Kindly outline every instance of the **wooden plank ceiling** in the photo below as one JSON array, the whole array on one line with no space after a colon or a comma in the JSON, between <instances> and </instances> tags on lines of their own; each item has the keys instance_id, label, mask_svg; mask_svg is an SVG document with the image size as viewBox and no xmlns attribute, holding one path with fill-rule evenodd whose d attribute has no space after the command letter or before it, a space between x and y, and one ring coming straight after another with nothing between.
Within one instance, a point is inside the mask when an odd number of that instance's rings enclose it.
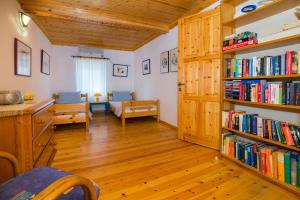
<instances>
[{"instance_id":1,"label":"wooden plank ceiling","mask_svg":"<svg viewBox=\"0 0 300 200\"><path fill-rule=\"evenodd\" d=\"M177 24L177 20L183 16L195 13L217 1L215 0L19 0L22 7L32 18L38 25L52 43L58 45L85 46L111 49L126 50L135 50L159 35L166 33Z\"/></svg>"}]
</instances>

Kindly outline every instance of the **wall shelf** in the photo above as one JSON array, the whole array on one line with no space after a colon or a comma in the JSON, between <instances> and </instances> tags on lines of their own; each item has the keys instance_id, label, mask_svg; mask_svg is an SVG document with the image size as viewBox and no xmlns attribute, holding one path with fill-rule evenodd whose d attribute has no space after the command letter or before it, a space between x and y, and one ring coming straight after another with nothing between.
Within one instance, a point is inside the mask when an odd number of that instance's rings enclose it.
<instances>
[{"instance_id":1,"label":"wall shelf","mask_svg":"<svg viewBox=\"0 0 300 200\"><path fill-rule=\"evenodd\" d=\"M292 45L300 42L300 34L296 34L296 35L289 36L273 40L265 42L260 43L256 45L254 45L238 48L225 51L223 51L224 54L228 54L237 53L242 52L240 53L248 52L259 51L273 48L280 47L288 45Z\"/></svg>"},{"instance_id":2,"label":"wall shelf","mask_svg":"<svg viewBox=\"0 0 300 200\"><path fill-rule=\"evenodd\" d=\"M284 144L280 143L282 142L275 141L268 139L264 138L248 133L241 132L237 130L224 127L223 128L223 129L233 133L239 136L243 137L257 141L267 143L271 145L273 145L289 150L300 152L300 148L295 147L297 146L292 146Z\"/></svg>"},{"instance_id":3,"label":"wall shelf","mask_svg":"<svg viewBox=\"0 0 300 200\"><path fill-rule=\"evenodd\" d=\"M238 160L223 153L222 152L221 156L249 170L257 175L258 175L264 179L273 183L281 187L283 187L291 192L296 193L294 194L300 195L300 189L292 185L288 184L285 183L273 178L263 174L257 170L257 169L246 164Z\"/></svg>"},{"instance_id":4,"label":"wall shelf","mask_svg":"<svg viewBox=\"0 0 300 200\"><path fill-rule=\"evenodd\" d=\"M222 78L225 80L246 80L261 79L295 79L300 78L300 74L295 74L291 75L283 75L267 76L261 76L245 77L238 77L230 78L232 77L226 78Z\"/></svg>"},{"instance_id":5,"label":"wall shelf","mask_svg":"<svg viewBox=\"0 0 300 200\"><path fill-rule=\"evenodd\" d=\"M260 20L267 17L283 12L289 9L300 5L300 1L290 0L277 0L264 6L258 8L250 13L244 14L229 21L222 24L225 26L240 27Z\"/></svg>"},{"instance_id":6,"label":"wall shelf","mask_svg":"<svg viewBox=\"0 0 300 200\"><path fill-rule=\"evenodd\" d=\"M300 112L300 106L290 105L286 105L274 104L264 103L254 102L246 101L231 99L226 99L225 97L224 101L233 103L243 105L258 107L262 107L268 109L283 110L288 111L286 110L293 112Z\"/></svg>"}]
</instances>

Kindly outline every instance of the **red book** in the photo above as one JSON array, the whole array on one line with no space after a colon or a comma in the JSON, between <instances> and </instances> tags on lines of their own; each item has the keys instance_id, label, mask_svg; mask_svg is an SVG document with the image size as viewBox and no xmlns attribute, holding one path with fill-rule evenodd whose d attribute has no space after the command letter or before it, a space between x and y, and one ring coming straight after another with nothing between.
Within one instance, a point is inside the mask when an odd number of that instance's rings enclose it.
<instances>
[{"instance_id":1,"label":"red book","mask_svg":"<svg viewBox=\"0 0 300 200\"><path fill-rule=\"evenodd\" d=\"M295 144L293 140L292 135L289 128L288 123L284 122L282 122L281 125L284 135L286 142L288 145L295 146Z\"/></svg>"},{"instance_id":2,"label":"red book","mask_svg":"<svg viewBox=\"0 0 300 200\"><path fill-rule=\"evenodd\" d=\"M243 88L241 87L243 87L241 82L239 85L239 100L243 100Z\"/></svg>"},{"instance_id":3,"label":"red book","mask_svg":"<svg viewBox=\"0 0 300 200\"><path fill-rule=\"evenodd\" d=\"M265 149L261 149L261 167L262 173L266 175L267 173L266 157L266 150Z\"/></svg>"},{"instance_id":4,"label":"red book","mask_svg":"<svg viewBox=\"0 0 300 200\"><path fill-rule=\"evenodd\" d=\"M286 73L287 75L291 75L292 73L292 57L293 57L292 53L293 55L292 51L287 51L286 54Z\"/></svg>"},{"instance_id":5,"label":"red book","mask_svg":"<svg viewBox=\"0 0 300 200\"><path fill-rule=\"evenodd\" d=\"M259 83L257 89L257 102L261 102L261 83Z\"/></svg>"}]
</instances>

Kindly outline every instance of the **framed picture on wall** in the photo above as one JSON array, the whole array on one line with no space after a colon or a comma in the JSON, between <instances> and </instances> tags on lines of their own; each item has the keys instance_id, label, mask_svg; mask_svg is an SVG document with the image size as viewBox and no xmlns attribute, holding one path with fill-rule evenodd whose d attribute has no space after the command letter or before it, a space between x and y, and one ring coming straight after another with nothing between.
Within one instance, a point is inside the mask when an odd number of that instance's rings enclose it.
<instances>
[{"instance_id":1,"label":"framed picture on wall","mask_svg":"<svg viewBox=\"0 0 300 200\"><path fill-rule=\"evenodd\" d=\"M150 59L146 59L148 60L144 60L142 63L142 71L143 75L146 75L151 73Z\"/></svg>"},{"instance_id":2,"label":"framed picture on wall","mask_svg":"<svg viewBox=\"0 0 300 200\"><path fill-rule=\"evenodd\" d=\"M48 75L50 75L50 57L48 53L46 51L42 50L41 51L41 73Z\"/></svg>"},{"instance_id":3,"label":"framed picture on wall","mask_svg":"<svg viewBox=\"0 0 300 200\"><path fill-rule=\"evenodd\" d=\"M179 49L175 48L171 50L170 49L170 53L169 57L170 56L169 60L170 64L170 72L177 72L178 70L178 50Z\"/></svg>"},{"instance_id":4,"label":"framed picture on wall","mask_svg":"<svg viewBox=\"0 0 300 200\"><path fill-rule=\"evenodd\" d=\"M163 73L168 73L169 71L169 51L167 51L160 54L160 71L161 75Z\"/></svg>"},{"instance_id":5,"label":"framed picture on wall","mask_svg":"<svg viewBox=\"0 0 300 200\"><path fill-rule=\"evenodd\" d=\"M15 69L15 75L22 76L31 77L31 67L32 63L31 59L32 55L32 51L30 47L16 38L15 37L15 41L14 46L15 44L14 51Z\"/></svg>"},{"instance_id":6,"label":"framed picture on wall","mask_svg":"<svg viewBox=\"0 0 300 200\"><path fill-rule=\"evenodd\" d=\"M113 76L116 77L128 77L128 65L117 64L113 64Z\"/></svg>"}]
</instances>

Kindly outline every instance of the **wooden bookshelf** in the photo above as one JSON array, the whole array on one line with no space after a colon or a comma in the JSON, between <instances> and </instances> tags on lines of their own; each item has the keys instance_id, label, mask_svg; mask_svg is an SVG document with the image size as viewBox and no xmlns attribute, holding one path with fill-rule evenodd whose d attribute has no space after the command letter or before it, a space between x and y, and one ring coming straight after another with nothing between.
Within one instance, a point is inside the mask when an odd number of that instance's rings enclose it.
<instances>
[{"instance_id":1,"label":"wooden bookshelf","mask_svg":"<svg viewBox=\"0 0 300 200\"><path fill-rule=\"evenodd\" d=\"M235 78L227 77L223 79L225 80L245 80L262 79L269 79L267 80L276 79L296 79L300 78L300 74L295 74L291 75L282 75L266 76L261 76L245 77L233 77Z\"/></svg>"},{"instance_id":2,"label":"wooden bookshelf","mask_svg":"<svg viewBox=\"0 0 300 200\"><path fill-rule=\"evenodd\" d=\"M277 39L264 42L256 44L257 45L252 45L239 48L223 51L224 54L229 54L243 52L251 52L264 50L274 48L300 43L300 34L296 34L296 35L289 36Z\"/></svg>"},{"instance_id":3,"label":"wooden bookshelf","mask_svg":"<svg viewBox=\"0 0 300 200\"><path fill-rule=\"evenodd\" d=\"M266 103L252 102L248 101L244 101L232 99L224 99L224 101L233 103L238 104L250 106L259 107L263 107L267 109L283 110L287 110L291 112L300 112L300 106L290 105L271 104Z\"/></svg>"},{"instance_id":4,"label":"wooden bookshelf","mask_svg":"<svg viewBox=\"0 0 300 200\"><path fill-rule=\"evenodd\" d=\"M220 7L223 9L222 22L221 20L222 28L222 40L227 36L234 34L237 28L277 14L300 5L300 1L290 0L277 0L258 9L254 11L235 18L236 6L246 2L249 0L223 0ZM236 100L232 99L226 99L224 96L224 81L231 80L251 80L255 79L278 80L299 80L300 74L295 74L291 75L266 76L246 77L222 77L222 85L220 86L222 93L221 99L224 99L221 103L221 110L234 110L234 105L242 105L250 107L254 107L271 110L276 110L300 114L300 106L271 104ZM258 41L258 44L229 50L222 52L222 74L224 74L225 66L224 58L233 58L235 55L245 53L252 53L260 51L269 50L275 48L280 48L284 46L294 45L300 43L300 34L296 34L263 42ZM226 155L224 155L220 150L220 156L225 158L249 170L262 178L299 195L300 193L300 189L292 185L281 182L276 179L267 176L258 171L254 168L245 164L242 162ZM278 146L276 147L291 151L300 152L299 148L280 143L280 142L267 139L254 135L227 128L221 128L222 130L220 134L227 131L239 136L250 139L254 141L265 143L269 145ZM220 127L222 127L222 119L220 122ZM249 31L256 31L250 29ZM259 56L258 52L256 56Z\"/></svg>"},{"instance_id":5,"label":"wooden bookshelf","mask_svg":"<svg viewBox=\"0 0 300 200\"><path fill-rule=\"evenodd\" d=\"M267 143L271 145L277 146L285 149L293 151L300 152L300 148L294 147L296 146L292 146L285 144L281 144L283 143L279 142L264 138L248 133L241 132L237 130L224 127L223 128L223 129L233 133L239 136L243 137L257 141Z\"/></svg>"},{"instance_id":6,"label":"wooden bookshelf","mask_svg":"<svg viewBox=\"0 0 300 200\"><path fill-rule=\"evenodd\" d=\"M251 172L256 173L254 174L258 175L264 179L277 185L285 188L291 192L296 193L294 194L300 195L300 189L295 186L285 183L273 178L266 175L265 175L257 170L257 169L242 162L238 160L223 153L221 153L222 157L223 157L245 168Z\"/></svg>"},{"instance_id":7,"label":"wooden bookshelf","mask_svg":"<svg viewBox=\"0 0 300 200\"><path fill-rule=\"evenodd\" d=\"M229 21L222 24L225 26L232 26L236 28L237 27L243 26L250 23L258 21L264 18L269 17L275 14L283 12L289 9L300 5L300 1L290 0L277 0L273 2L265 5L265 6L260 7L250 13L244 14Z\"/></svg>"}]
</instances>

